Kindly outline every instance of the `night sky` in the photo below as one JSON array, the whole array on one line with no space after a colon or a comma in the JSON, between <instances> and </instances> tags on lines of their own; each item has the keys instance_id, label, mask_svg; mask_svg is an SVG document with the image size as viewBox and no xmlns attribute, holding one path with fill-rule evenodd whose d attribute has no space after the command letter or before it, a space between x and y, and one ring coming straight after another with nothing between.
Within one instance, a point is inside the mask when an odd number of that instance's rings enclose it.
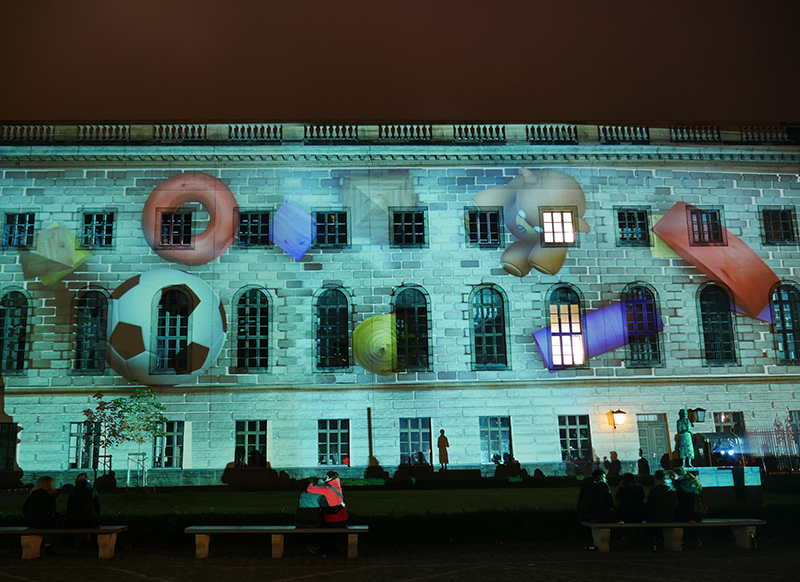
<instances>
[{"instance_id":1,"label":"night sky","mask_svg":"<svg viewBox=\"0 0 800 582\"><path fill-rule=\"evenodd\" d=\"M160 121L459 122L595 122L775 123L800 121L800 1L625 1L451 0L231 0L35 1L0 1L0 121Z\"/></svg>"}]
</instances>

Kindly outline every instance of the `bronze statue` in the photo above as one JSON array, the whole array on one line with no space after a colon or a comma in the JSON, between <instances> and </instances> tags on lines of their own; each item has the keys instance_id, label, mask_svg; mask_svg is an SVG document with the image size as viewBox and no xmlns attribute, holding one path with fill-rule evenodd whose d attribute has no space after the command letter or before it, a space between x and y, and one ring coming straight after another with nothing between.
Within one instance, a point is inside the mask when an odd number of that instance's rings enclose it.
<instances>
[{"instance_id":1,"label":"bronze statue","mask_svg":"<svg viewBox=\"0 0 800 582\"><path fill-rule=\"evenodd\" d=\"M691 424L688 417L686 408L679 411L679 418L677 422L677 451L681 461L681 466L693 467L694 451L692 436Z\"/></svg>"}]
</instances>

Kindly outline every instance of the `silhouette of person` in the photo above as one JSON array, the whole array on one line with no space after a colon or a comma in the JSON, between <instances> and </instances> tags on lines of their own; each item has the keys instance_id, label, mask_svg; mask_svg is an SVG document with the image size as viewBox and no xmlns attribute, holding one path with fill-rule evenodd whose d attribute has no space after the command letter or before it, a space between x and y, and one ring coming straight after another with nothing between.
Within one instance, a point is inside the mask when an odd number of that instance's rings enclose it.
<instances>
[{"instance_id":1,"label":"silhouette of person","mask_svg":"<svg viewBox=\"0 0 800 582\"><path fill-rule=\"evenodd\" d=\"M449 442L445 434L445 430L441 428L437 443L439 460L441 469L446 470L449 463L449 457L448 452Z\"/></svg>"}]
</instances>

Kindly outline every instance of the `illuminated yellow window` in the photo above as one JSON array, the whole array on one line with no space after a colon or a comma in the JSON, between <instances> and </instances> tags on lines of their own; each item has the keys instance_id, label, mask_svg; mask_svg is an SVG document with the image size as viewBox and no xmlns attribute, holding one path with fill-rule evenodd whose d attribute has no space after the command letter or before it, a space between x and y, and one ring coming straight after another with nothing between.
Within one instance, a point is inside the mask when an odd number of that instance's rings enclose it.
<instances>
[{"instance_id":1,"label":"illuminated yellow window","mask_svg":"<svg viewBox=\"0 0 800 582\"><path fill-rule=\"evenodd\" d=\"M544 244L571 244L575 242L575 233L574 216L572 211L543 211L542 216L542 226L543 230L542 235Z\"/></svg>"},{"instance_id":2,"label":"illuminated yellow window","mask_svg":"<svg viewBox=\"0 0 800 582\"><path fill-rule=\"evenodd\" d=\"M576 292L566 286L555 290L551 295L549 307L552 365L557 368L583 364L585 359L581 320L580 300Z\"/></svg>"}]
</instances>

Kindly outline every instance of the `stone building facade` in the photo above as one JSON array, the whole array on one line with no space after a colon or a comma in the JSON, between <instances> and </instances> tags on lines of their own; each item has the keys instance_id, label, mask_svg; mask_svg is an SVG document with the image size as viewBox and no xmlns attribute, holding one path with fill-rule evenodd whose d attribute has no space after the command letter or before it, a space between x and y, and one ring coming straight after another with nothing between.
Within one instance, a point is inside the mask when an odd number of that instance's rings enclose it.
<instances>
[{"instance_id":1,"label":"stone building facade","mask_svg":"<svg viewBox=\"0 0 800 582\"><path fill-rule=\"evenodd\" d=\"M268 465L297 477L333 466L346 476L363 476L371 465L392 473L405 464L439 464L438 436L446 431L450 469L480 469L486 475L513 458L525 469L560 475L605 458L634 464L641 450L654 466L671 449L679 409L706 409L694 432L757 432L800 421L800 354L793 338L800 332L800 251L795 206L800 197L800 147L794 127L638 127L551 125L346 126L253 124L231 125L3 126L0 138L0 217L5 226L0 262L5 469L64 475L110 462L117 473L126 470L129 454L145 452L151 484L219 484L226 467ZM83 414L97 391L113 398L131 393L137 383L151 387L166 408L167 434L151 444L101 451ZM536 239L523 252L556 253L521 277L510 273L508 247L530 235ZM209 321L200 287L218 299L226 331ZM147 285L142 275L155 270L163 289L132 302ZM210 238L210 254L201 258L201 237ZM624 425L613 422L611 411L624 411Z\"/></svg>"}]
</instances>

